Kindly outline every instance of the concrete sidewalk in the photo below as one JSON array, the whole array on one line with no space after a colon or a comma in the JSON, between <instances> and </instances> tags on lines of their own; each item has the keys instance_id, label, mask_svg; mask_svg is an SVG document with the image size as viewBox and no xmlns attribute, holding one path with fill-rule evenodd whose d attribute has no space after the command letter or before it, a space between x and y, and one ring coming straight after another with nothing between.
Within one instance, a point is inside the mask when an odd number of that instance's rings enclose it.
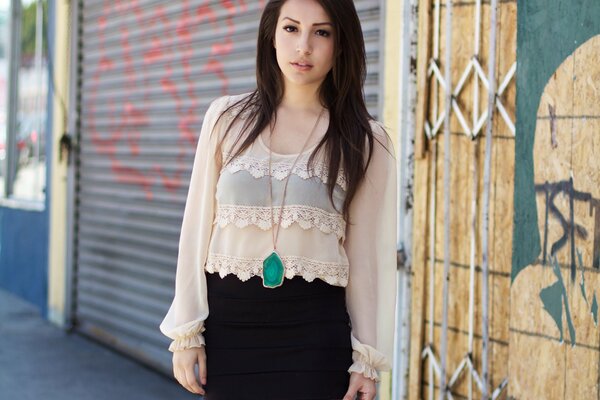
<instances>
[{"instance_id":1,"label":"concrete sidewalk","mask_svg":"<svg viewBox=\"0 0 600 400\"><path fill-rule=\"evenodd\" d=\"M175 381L81 335L66 333L41 317L35 307L11 294L0 289L0 400L103 400L202 399L201 396L190 393Z\"/></svg>"}]
</instances>

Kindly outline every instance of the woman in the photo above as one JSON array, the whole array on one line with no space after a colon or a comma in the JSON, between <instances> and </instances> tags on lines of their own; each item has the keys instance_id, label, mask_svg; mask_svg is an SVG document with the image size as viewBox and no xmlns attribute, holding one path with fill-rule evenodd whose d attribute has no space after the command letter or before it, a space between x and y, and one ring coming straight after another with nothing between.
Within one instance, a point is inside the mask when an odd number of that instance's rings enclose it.
<instances>
[{"instance_id":1,"label":"woman","mask_svg":"<svg viewBox=\"0 0 600 400\"><path fill-rule=\"evenodd\" d=\"M396 168L392 145L385 130L370 117L361 94L366 72L365 48L359 20L352 0L272 0L266 5L260 22L257 52L257 89L251 93L215 99L206 112L196 153L182 225L177 266L175 298L159 329L172 340L173 369L176 379L191 392L205 395L207 400L274 399L374 399L380 371L391 369L396 281Z\"/></svg>"}]
</instances>

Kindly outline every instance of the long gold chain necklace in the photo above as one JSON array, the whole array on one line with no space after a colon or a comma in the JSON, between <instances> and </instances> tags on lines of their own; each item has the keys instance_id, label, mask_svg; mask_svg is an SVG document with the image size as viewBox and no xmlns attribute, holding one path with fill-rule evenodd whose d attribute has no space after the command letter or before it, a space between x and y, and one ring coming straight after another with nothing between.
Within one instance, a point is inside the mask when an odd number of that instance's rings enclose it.
<instances>
[{"instance_id":1,"label":"long gold chain necklace","mask_svg":"<svg viewBox=\"0 0 600 400\"><path fill-rule=\"evenodd\" d=\"M313 127L300 152L295 159L286 178L283 192L279 218L277 226L277 231L275 234L272 186L271 166L272 150L272 139L274 127L269 124L270 131L269 148L269 183L270 201L272 232L273 250L263 261L262 276L263 282L263 286L267 288L275 288L282 285L285 277L285 266L282 259L277 251L276 244L281 225L284 208L284 202L289 178L297 161L303 153L319 122L324 111L323 107Z\"/></svg>"}]
</instances>

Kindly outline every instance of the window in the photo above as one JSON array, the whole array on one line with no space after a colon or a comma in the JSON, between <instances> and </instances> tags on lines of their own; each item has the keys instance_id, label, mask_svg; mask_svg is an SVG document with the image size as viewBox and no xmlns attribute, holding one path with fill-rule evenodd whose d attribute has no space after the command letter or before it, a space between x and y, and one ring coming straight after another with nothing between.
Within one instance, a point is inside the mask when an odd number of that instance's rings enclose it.
<instances>
[{"instance_id":1,"label":"window","mask_svg":"<svg viewBox=\"0 0 600 400\"><path fill-rule=\"evenodd\" d=\"M46 177L46 136L48 82L47 45L47 0L0 0L0 184L0 197L18 201L43 203L45 199Z\"/></svg>"}]
</instances>

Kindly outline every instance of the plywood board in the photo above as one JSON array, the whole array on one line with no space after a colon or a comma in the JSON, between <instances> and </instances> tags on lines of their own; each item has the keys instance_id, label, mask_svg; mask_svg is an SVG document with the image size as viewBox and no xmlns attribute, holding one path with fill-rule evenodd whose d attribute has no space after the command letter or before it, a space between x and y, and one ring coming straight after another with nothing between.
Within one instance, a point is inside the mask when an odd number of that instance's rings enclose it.
<instances>
[{"instance_id":1,"label":"plywood board","mask_svg":"<svg viewBox=\"0 0 600 400\"><path fill-rule=\"evenodd\" d=\"M492 274L491 279L492 283L490 289L492 293L490 331L490 336L494 339L508 343L509 339L509 331L510 299L510 278L509 274L501 275Z\"/></svg>"},{"instance_id":2,"label":"plywood board","mask_svg":"<svg viewBox=\"0 0 600 400\"><path fill-rule=\"evenodd\" d=\"M504 380L508 378L508 367L509 347L508 342L500 342L492 341L491 346L490 359L491 357L490 380L492 390L498 388ZM508 398L508 390L504 389L501 395L496 400L504 400Z\"/></svg>"},{"instance_id":3,"label":"plywood board","mask_svg":"<svg viewBox=\"0 0 600 400\"><path fill-rule=\"evenodd\" d=\"M565 381L565 399L597 399L599 395L598 383L600 378L599 373L599 360L600 350L597 345L594 348L579 346L566 350Z\"/></svg>"},{"instance_id":4,"label":"plywood board","mask_svg":"<svg viewBox=\"0 0 600 400\"><path fill-rule=\"evenodd\" d=\"M564 394L565 376L564 372L566 364L565 347L557 342L532 335L511 331L509 362L510 377L509 382L509 395L517 399L562 399Z\"/></svg>"},{"instance_id":5,"label":"plywood board","mask_svg":"<svg viewBox=\"0 0 600 400\"><path fill-rule=\"evenodd\" d=\"M426 262L427 240L428 213L427 213L429 178L430 171L428 158L415 159L414 190L414 201L412 253L413 254L411 298L411 333L408 389L409 399L414 400L420 398L421 378L421 354L424 344L424 324L426 316L425 300L426 292Z\"/></svg>"},{"instance_id":6,"label":"plywood board","mask_svg":"<svg viewBox=\"0 0 600 400\"><path fill-rule=\"evenodd\" d=\"M419 0L418 30L417 71L417 101L415 121L415 143L414 150L416 159L424 159L427 145L426 141L424 125L427 113L429 101L429 95L427 74L427 70L430 54L430 49L431 29L430 25L431 17L431 2L427 0Z\"/></svg>"}]
</instances>

